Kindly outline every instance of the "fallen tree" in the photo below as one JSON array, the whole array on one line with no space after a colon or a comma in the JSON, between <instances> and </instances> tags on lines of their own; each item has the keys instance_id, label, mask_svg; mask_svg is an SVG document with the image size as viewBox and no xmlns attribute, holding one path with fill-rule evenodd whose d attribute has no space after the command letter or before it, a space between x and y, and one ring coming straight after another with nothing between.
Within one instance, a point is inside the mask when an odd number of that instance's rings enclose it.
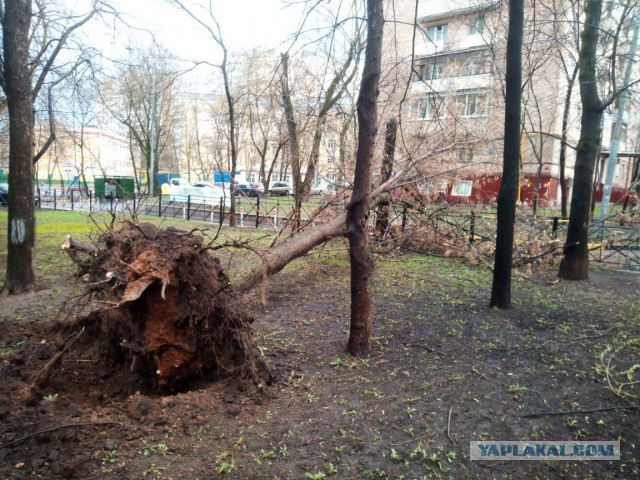
<instances>
[{"instance_id":1,"label":"fallen tree","mask_svg":"<svg viewBox=\"0 0 640 480\"><path fill-rule=\"evenodd\" d=\"M253 385L259 389L273 380L273 375L262 358L254 339L253 320L240 305L239 295L231 286L218 260L211 255L201 236L171 228L161 230L151 224L124 222L119 229L110 229L103 233L96 246L88 246L67 238L63 247L79 267L78 273L87 283L91 299L110 306L92 312L78 322L109 358L127 366L140 382L153 389L179 390L193 377L202 377L215 379L233 376L239 378L243 386Z\"/></svg>"}]
</instances>

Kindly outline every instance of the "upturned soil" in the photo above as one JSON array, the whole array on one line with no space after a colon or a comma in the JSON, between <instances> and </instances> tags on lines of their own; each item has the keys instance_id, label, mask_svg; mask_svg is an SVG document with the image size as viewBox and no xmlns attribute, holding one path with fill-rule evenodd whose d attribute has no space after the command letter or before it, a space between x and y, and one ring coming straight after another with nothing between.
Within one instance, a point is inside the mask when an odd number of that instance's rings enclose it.
<instances>
[{"instance_id":1,"label":"upturned soil","mask_svg":"<svg viewBox=\"0 0 640 480\"><path fill-rule=\"evenodd\" d=\"M277 380L262 391L245 391L233 377L215 382L203 379L184 391L155 393L140 386L130 372L103 358L93 337L84 334L66 353L36 402L24 402L21 393L72 333L75 281L70 278L33 294L2 300L0 311L0 340L2 391L0 398L0 477L8 479L185 479L426 478L600 479L640 477L639 414L635 398L617 395L609 386L600 355L611 374L629 368L638 358L640 276L593 269L591 280L578 283L556 282L553 271L515 280L512 310L489 310L490 272L462 265L459 261L407 254L377 259L374 338L371 355L357 360L345 354L349 323L349 268L344 249L296 261L269 282L264 306L260 294L237 299L238 306L255 318L256 339L263 356ZM621 461L469 461L469 442L475 440L621 440Z\"/></svg>"}]
</instances>

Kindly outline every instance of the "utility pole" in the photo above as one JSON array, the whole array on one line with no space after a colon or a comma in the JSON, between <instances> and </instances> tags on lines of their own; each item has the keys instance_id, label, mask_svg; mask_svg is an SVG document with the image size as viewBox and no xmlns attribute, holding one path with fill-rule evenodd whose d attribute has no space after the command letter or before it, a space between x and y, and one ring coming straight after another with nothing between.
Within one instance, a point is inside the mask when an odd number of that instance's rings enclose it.
<instances>
[{"instance_id":1,"label":"utility pole","mask_svg":"<svg viewBox=\"0 0 640 480\"><path fill-rule=\"evenodd\" d=\"M155 176L154 170L155 160L155 141L156 101L155 73L152 73L151 78L152 85L151 86L151 101L152 103L151 108L150 131L150 150L149 157L150 163L149 186L149 195L154 196Z\"/></svg>"},{"instance_id":2,"label":"utility pole","mask_svg":"<svg viewBox=\"0 0 640 480\"><path fill-rule=\"evenodd\" d=\"M613 180L617 163L618 152L627 94L625 90L621 95L617 111L609 158L607 166L600 216L600 220L604 220L608 215L610 203ZM629 51L624 80L623 88L627 88L630 82L632 72L634 64L634 59L637 49L638 39L640 32L640 15L637 15L634 20L634 29Z\"/></svg>"}]
</instances>

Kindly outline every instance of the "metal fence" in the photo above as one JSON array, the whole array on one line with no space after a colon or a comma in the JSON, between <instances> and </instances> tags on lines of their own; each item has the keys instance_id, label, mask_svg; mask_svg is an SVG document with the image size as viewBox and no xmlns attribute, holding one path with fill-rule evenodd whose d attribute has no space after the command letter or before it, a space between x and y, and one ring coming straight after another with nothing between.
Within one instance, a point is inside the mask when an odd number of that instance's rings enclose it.
<instances>
[{"instance_id":1,"label":"metal fence","mask_svg":"<svg viewBox=\"0 0 640 480\"><path fill-rule=\"evenodd\" d=\"M433 208L414 209L407 206L398 206L390 212L390 224L403 234L415 235L418 231L422 237L428 236L430 245L442 245L444 250L446 246L462 242L476 245L485 242L493 247L497 231L497 216L495 212L466 210L448 206L434 205ZM622 224L617 220L591 220L589 227L589 251L591 260L610 267L627 270L640 271L640 222ZM558 217L538 216L521 214L516 217L515 233L516 241L515 251L519 249L518 239L528 238L536 240L543 244L557 241L557 245L562 245L566 242L568 220Z\"/></svg>"},{"instance_id":2,"label":"metal fence","mask_svg":"<svg viewBox=\"0 0 640 480\"><path fill-rule=\"evenodd\" d=\"M229 225L229 215L230 197L214 198L198 196L188 196L177 201L171 195L161 195L157 197L150 197L146 195L137 195L132 198L96 197L93 191L83 192L71 191L67 194L61 194L55 189L39 195L38 206L43 209L74 211L124 213L160 217L179 218L186 220L215 223L222 225ZM236 200L236 220L238 226L258 228L277 228L287 221L295 203L291 197L279 197L275 196L253 197L238 196ZM312 221L315 212L326 204L319 198L298 205L302 221Z\"/></svg>"},{"instance_id":3,"label":"metal fence","mask_svg":"<svg viewBox=\"0 0 640 480\"><path fill-rule=\"evenodd\" d=\"M229 198L218 199L190 196L184 201L176 201L166 194L154 198L143 195L132 198L97 198L92 191L84 193L70 191L68 195L61 195L54 189L39 196L39 207L45 209L97 212L108 212L174 218L224 225L229 225ZM396 205L389 210L389 223L394 231L403 233L427 229L434 242L445 244L455 238L477 244L495 242L497 218L495 211L463 209L450 206L435 205L431 208L414 209L407 205ZM640 232L639 223L622 225L618 222L608 221L591 221L589 228L589 248L591 261L622 269L640 271ZM254 197L236 197L236 225L249 228L277 229L290 220L289 216L294 207L293 197ZM567 232L567 221L557 217L526 215L517 215L516 233L534 229L537 236L543 241L556 240L564 244ZM321 197L298 204L301 224L324 221L317 213L327 205ZM375 225L375 212L370 225Z\"/></svg>"}]
</instances>

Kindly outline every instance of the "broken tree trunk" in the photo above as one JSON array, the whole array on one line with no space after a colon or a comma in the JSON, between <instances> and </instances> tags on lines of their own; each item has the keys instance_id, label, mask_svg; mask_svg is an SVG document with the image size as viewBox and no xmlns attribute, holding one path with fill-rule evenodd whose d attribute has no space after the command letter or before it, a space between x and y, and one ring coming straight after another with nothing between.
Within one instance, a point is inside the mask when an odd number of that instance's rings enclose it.
<instances>
[{"instance_id":1,"label":"broken tree trunk","mask_svg":"<svg viewBox=\"0 0 640 480\"><path fill-rule=\"evenodd\" d=\"M272 275L280 271L290 262L306 254L314 248L334 238L347 235L347 211L336 213L335 217L326 223L304 232L288 238L268 249L258 253L262 263L253 269L234 284L234 290L240 292L248 292ZM390 189L403 177L404 171L399 171L396 175L371 192L370 196L372 200Z\"/></svg>"},{"instance_id":2,"label":"broken tree trunk","mask_svg":"<svg viewBox=\"0 0 640 480\"><path fill-rule=\"evenodd\" d=\"M329 222L305 233L290 237L271 248L260 253L261 265L256 268L235 284L235 290L241 292L248 292L272 275L280 271L291 261L304 255L317 246L323 243L346 233L346 212L342 212Z\"/></svg>"}]
</instances>

